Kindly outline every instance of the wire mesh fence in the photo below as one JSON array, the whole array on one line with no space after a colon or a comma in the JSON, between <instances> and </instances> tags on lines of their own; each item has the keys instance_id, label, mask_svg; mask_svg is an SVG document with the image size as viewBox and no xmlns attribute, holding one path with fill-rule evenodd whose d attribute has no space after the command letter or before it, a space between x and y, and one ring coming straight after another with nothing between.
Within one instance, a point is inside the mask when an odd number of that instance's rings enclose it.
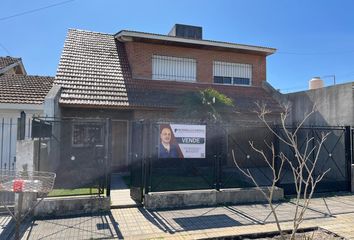
<instances>
[{"instance_id":1,"label":"wire mesh fence","mask_svg":"<svg viewBox=\"0 0 354 240\"><path fill-rule=\"evenodd\" d=\"M0 192L16 192L14 193L23 192L38 193L42 193L46 194L52 191L55 179L56 174L49 172L27 171L16 171L10 170L0 169Z\"/></svg>"}]
</instances>

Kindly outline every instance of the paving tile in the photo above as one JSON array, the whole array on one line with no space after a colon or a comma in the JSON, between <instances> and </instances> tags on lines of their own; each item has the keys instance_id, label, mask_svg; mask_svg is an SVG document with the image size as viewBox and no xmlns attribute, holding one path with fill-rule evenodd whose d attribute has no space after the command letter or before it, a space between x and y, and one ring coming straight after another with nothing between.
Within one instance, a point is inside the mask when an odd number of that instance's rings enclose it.
<instances>
[{"instance_id":1,"label":"paving tile","mask_svg":"<svg viewBox=\"0 0 354 240\"><path fill-rule=\"evenodd\" d=\"M58 219L36 220L32 222L26 227L26 232L22 239L86 239L109 238L115 239L119 238L130 239L197 239L209 237L222 237L255 233L260 233L270 231L278 231L273 218L269 214L269 206L262 204L254 204L252 205L241 205L214 207L157 211L149 211L143 208L138 207L134 208L112 209L110 214L105 214ZM314 199L311 206L301 227L314 227L319 226L349 239L354 239L354 213L350 207L354 199L354 195L349 196L333 197L322 199ZM284 203L277 206L281 223L282 229L291 229L292 226L291 217L295 209L293 204L289 203ZM331 217L323 211L323 205L319 204L326 202L330 209L339 212ZM6 225L6 218L0 218L0 224ZM345 213L343 208L347 209L348 213Z\"/></svg>"}]
</instances>

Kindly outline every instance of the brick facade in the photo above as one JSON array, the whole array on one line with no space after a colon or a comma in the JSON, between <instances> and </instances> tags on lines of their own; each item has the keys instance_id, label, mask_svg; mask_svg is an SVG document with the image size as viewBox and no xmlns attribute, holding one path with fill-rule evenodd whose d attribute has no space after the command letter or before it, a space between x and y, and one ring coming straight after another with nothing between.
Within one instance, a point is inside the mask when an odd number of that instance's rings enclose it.
<instances>
[{"instance_id":1,"label":"brick facade","mask_svg":"<svg viewBox=\"0 0 354 240\"><path fill-rule=\"evenodd\" d=\"M236 63L251 64L252 66L252 86L261 86L261 82L266 80L266 57L259 55L245 54L219 50L209 50L197 48L198 47L192 48L166 45L138 42L126 42L125 45L129 63L131 68L133 78L138 79L152 79L152 55L158 55L191 58L196 59L197 63L197 82L204 83L213 83L213 61L220 61Z\"/></svg>"}]
</instances>

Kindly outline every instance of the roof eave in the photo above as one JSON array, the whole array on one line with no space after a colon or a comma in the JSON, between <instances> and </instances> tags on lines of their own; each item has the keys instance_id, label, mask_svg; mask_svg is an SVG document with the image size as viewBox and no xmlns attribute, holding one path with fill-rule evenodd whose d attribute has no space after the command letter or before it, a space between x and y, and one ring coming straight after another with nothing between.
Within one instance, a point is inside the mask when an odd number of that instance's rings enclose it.
<instances>
[{"instance_id":1,"label":"roof eave","mask_svg":"<svg viewBox=\"0 0 354 240\"><path fill-rule=\"evenodd\" d=\"M117 40L124 42L128 41L132 41L136 38L152 40L157 41L174 43L179 44L201 45L203 46L219 48L239 50L244 51L255 52L260 53L267 56L272 54L276 52L276 48L270 48L255 46L246 45L231 43L213 41L205 40L190 39L164 35L146 33L136 32L123 30L114 35Z\"/></svg>"},{"instance_id":2,"label":"roof eave","mask_svg":"<svg viewBox=\"0 0 354 240\"><path fill-rule=\"evenodd\" d=\"M129 110L154 110L158 109L169 110L176 110L177 107L173 107L155 106L141 106L134 104L127 106L123 106L105 105L85 104L64 103L59 103L59 104L61 107L70 108L77 108L94 109L99 108L97 109L102 109Z\"/></svg>"}]
</instances>

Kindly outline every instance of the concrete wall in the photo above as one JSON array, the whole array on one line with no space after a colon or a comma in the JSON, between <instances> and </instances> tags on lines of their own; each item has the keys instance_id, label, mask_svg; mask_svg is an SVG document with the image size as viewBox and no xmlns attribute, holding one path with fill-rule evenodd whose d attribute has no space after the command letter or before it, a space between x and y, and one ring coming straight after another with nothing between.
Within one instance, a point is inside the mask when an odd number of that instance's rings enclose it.
<instances>
[{"instance_id":1,"label":"concrete wall","mask_svg":"<svg viewBox=\"0 0 354 240\"><path fill-rule=\"evenodd\" d=\"M344 126L349 125L354 126L354 88L353 90L354 83L347 83L338 85L312 90L287 94L283 96L283 102L291 102L292 110L289 122L294 123L300 122L304 117L305 113L311 111L313 105L316 104L318 110L306 123L310 125L319 125Z\"/></svg>"},{"instance_id":2,"label":"concrete wall","mask_svg":"<svg viewBox=\"0 0 354 240\"><path fill-rule=\"evenodd\" d=\"M33 171L37 169L35 162L38 156L38 141L30 140L19 140L18 142L17 140L16 152L17 158L16 165L16 169L20 171L24 169L23 168L25 165L28 171Z\"/></svg>"},{"instance_id":3,"label":"concrete wall","mask_svg":"<svg viewBox=\"0 0 354 240\"><path fill-rule=\"evenodd\" d=\"M0 147L0 159L2 160L0 163L0 168L11 168L12 170L12 165L15 161L16 155L17 128L18 128L18 117L19 119L23 110L26 114L25 135L25 139L31 138L31 134L32 128L31 123L33 116L39 115L43 112L39 110L32 110L20 108L24 105L16 104L19 109L4 109L4 104L0 104Z\"/></svg>"},{"instance_id":4,"label":"concrete wall","mask_svg":"<svg viewBox=\"0 0 354 240\"><path fill-rule=\"evenodd\" d=\"M221 204L232 204L255 203L263 203L267 202L261 191L256 188L236 188L232 189L223 189L219 191L215 190L204 190L182 191L158 192L150 192L144 196L144 206L148 209L181 208L185 207L200 206L213 206ZM283 189L276 187L274 193L273 197L273 201L280 201L284 199L284 194ZM264 187L262 191L268 192L268 189Z\"/></svg>"},{"instance_id":5,"label":"concrete wall","mask_svg":"<svg viewBox=\"0 0 354 240\"><path fill-rule=\"evenodd\" d=\"M61 137L60 139L61 125L57 122L53 120L61 119L61 109L59 105L60 94L61 92L61 87L57 85L54 85L48 93L44 101L44 112L43 114L45 118L52 122L52 137L48 141L47 145L48 145L47 151L48 155L48 161L44 161L51 164L47 166L42 164L40 170L45 171L49 171L56 172L57 169L60 163L60 155L61 157L60 147Z\"/></svg>"},{"instance_id":6,"label":"concrete wall","mask_svg":"<svg viewBox=\"0 0 354 240\"><path fill-rule=\"evenodd\" d=\"M38 167L36 163L38 156L39 141L27 140L19 140L21 141L17 141L16 152L17 159L16 164L16 171L24 171L22 170L31 171L36 171ZM34 193L25 193L23 197L23 201L22 206L23 212L27 212L28 210L32 208L33 204L36 199L36 194ZM16 196L15 203L15 212L17 213L19 208L18 207L18 203L17 198Z\"/></svg>"},{"instance_id":7,"label":"concrete wall","mask_svg":"<svg viewBox=\"0 0 354 240\"><path fill-rule=\"evenodd\" d=\"M93 213L103 211L110 211L110 198L106 197L90 196L85 196L81 197L75 196L77 197L48 198L43 199L36 208L34 212L34 216L41 217L48 217L48 216L52 217L73 215L80 214Z\"/></svg>"},{"instance_id":8,"label":"concrete wall","mask_svg":"<svg viewBox=\"0 0 354 240\"><path fill-rule=\"evenodd\" d=\"M262 81L266 80L266 57L258 55L236 53L225 51L208 50L196 48L171 46L166 45L136 42L126 42L125 45L128 58L132 73L132 77L138 79L152 79L152 55L158 55L189 58L197 59L197 82L209 83L213 83L213 61L220 61L236 63L251 64L252 66L252 84L255 86L261 86Z\"/></svg>"},{"instance_id":9,"label":"concrete wall","mask_svg":"<svg viewBox=\"0 0 354 240\"><path fill-rule=\"evenodd\" d=\"M59 101L60 97L61 87L57 85L53 85L53 86L45 98L44 103L44 117L55 118L60 118L61 116L61 110L59 106Z\"/></svg>"}]
</instances>

